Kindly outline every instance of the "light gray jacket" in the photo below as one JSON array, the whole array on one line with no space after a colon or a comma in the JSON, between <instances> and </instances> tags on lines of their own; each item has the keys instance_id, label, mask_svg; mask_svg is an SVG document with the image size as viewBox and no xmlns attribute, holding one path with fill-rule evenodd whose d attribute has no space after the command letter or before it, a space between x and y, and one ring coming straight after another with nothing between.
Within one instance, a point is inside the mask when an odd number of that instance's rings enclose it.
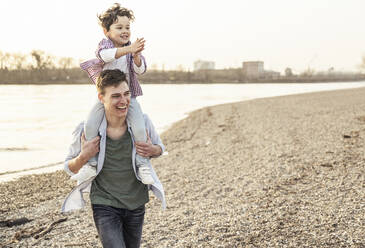
<instances>
[{"instance_id":1,"label":"light gray jacket","mask_svg":"<svg viewBox=\"0 0 365 248\"><path fill-rule=\"evenodd\" d=\"M62 206L61 211L64 212L83 208L85 205L85 201L82 193L89 193L92 181L96 177L93 177L73 188L66 198ZM69 152L65 160L64 169L70 176L75 175L69 169L68 165L69 161L76 157L80 154L81 150L81 136L83 132L84 124L82 121L77 127L73 133L73 140L71 146L70 144ZM100 148L98 157L97 174L102 170L105 157L106 140L106 136L107 122L105 116L99 128L99 135L101 136L100 143ZM154 180L153 184L148 186L149 188L159 200L161 200L163 209L167 208L166 207L166 203L164 191L163 187L159 179L151 165L152 176ZM145 125L146 128L153 144L158 145L162 148L162 152L165 152L165 147L162 142L151 121L147 115L144 115ZM136 172L135 157L136 153L136 149L134 143L133 136L129 123L128 125L128 130L131 135L133 143L132 156L133 168L136 176L139 181L140 179Z\"/></svg>"}]
</instances>

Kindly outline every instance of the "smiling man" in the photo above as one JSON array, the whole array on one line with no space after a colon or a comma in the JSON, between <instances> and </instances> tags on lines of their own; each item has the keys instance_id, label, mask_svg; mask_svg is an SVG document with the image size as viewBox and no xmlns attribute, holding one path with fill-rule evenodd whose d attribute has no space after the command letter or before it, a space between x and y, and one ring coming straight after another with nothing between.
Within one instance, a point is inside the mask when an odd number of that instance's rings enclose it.
<instances>
[{"instance_id":1,"label":"smiling man","mask_svg":"<svg viewBox=\"0 0 365 248\"><path fill-rule=\"evenodd\" d=\"M161 141L149 118L144 114L146 130L149 135L148 142L134 142L132 132L127 120L128 109L130 105L130 93L124 72L117 70L104 70L100 75L97 82L98 96L105 109L105 117L99 129L99 137L89 141L85 140L83 133L83 124L79 125L74 133L74 139L65 162L65 171L72 176L79 171L88 160L99 152L98 159L97 176L91 178L75 187L66 199L62 207L63 212L84 207L83 192L90 192L90 199L92 206L94 221L102 243L104 247L140 247L145 208L145 204L149 201L148 192L149 188L161 201L165 209L165 203L164 190L155 172L151 167L154 184L146 185L142 183L136 172L135 157L136 153L148 157L155 157L161 155L164 150L164 146Z\"/></svg>"}]
</instances>

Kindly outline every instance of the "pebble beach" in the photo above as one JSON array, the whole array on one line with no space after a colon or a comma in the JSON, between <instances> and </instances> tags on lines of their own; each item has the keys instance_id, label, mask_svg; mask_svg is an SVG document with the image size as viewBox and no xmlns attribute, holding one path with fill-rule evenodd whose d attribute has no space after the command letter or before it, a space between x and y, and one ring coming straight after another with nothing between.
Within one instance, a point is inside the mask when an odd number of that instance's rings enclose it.
<instances>
[{"instance_id":1,"label":"pebble beach","mask_svg":"<svg viewBox=\"0 0 365 248\"><path fill-rule=\"evenodd\" d=\"M365 88L358 89L342 90L259 99L204 108L190 113L188 117L176 123L161 136L169 154L152 160L153 165L165 189L168 208L163 212L160 202L150 194L150 201L147 206L141 247L330 247L365 247ZM93 221L89 204L85 209L65 214L60 213L61 204L74 185L65 172L58 171L53 173L26 176L13 181L0 183L0 247L101 247Z\"/></svg>"}]
</instances>

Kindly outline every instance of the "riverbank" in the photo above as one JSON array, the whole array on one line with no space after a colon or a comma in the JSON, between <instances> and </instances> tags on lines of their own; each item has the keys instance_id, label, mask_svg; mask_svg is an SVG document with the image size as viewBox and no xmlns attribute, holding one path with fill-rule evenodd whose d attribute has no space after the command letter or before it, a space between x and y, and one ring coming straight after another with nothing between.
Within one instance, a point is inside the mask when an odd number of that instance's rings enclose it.
<instances>
[{"instance_id":1,"label":"riverbank","mask_svg":"<svg viewBox=\"0 0 365 248\"><path fill-rule=\"evenodd\" d=\"M202 84L206 85L223 84L293 84L332 83L345 83L360 82L365 81L365 75L360 76L351 78L343 77L336 78L314 77L283 77L276 79L267 79L227 80L222 79L213 81L186 81L185 79L181 80L171 80L167 79L159 80L144 80L142 79L140 83L143 85L153 84L156 85L180 85L185 84L197 85ZM47 80L49 81L23 82L0 82L0 85L93 85L88 78L79 80L74 80L64 81L66 80L57 81Z\"/></svg>"},{"instance_id":2,"label":"riverbank","mask_svg":"<svg viewBox=\"0 0 365 248\"><path fill-rule=\"evenodd\" d=\"M365 243L365 190L365 165L364 161L365 135L365 88L268 98L210 107L195 111L187 118L173 125L162 137L170 155L153 160L154 166L166 190L168 209L162 212L159 201L152 197L147 207L142 247L346 247L363 247ZM59 209L62 201L73 185L64 172L59 172L24 177L15 181L0 184L0 222L0 233L0 244L10 243L6 247L20 247L29 246L100 247L90 209L60 216ZM31 221L21 225L13 225L12 220L24 217ZM42 233L42 226L47 232Z\"/></svg>"},{"instance_id":3,"label":"riverbank","mask_svg":"<svg viewBox=\"0 0 365 248\"><path fill-rule=\"evenodd\" d=\"M192 71L170 70L149 70L138 78L142 84L187 84L242 83L305 83L328 82L353 82L365 80L365 74L360 72L319 72L309 71L297 75L290 73L280 76L280 72L271 72L267 71L254 75L248 75L243 68L231 68L227 69L198 70ZM13 84L15 81L18 84L63 84L83 83L90 84L91 82L86 73L77 67L77 68L62 69L58 68L48 68L29 70L20 69L20 70L0 70L0 84Z\"/></svg>"}]
</instances>

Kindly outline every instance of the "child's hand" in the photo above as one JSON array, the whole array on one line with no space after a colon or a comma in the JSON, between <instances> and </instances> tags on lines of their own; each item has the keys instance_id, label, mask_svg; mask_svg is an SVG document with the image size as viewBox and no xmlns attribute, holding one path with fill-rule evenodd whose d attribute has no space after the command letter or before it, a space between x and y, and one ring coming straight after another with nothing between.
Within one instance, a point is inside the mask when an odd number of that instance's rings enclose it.
<instances>
[{"instance_id":1,"label":"child's hand","mask_svg":"<svg viewBox=\"0 0 365 248\"><path fill-rule=\"evenodd\" d=\"M137 38L137 40L130 45L130 49L132 54L135 55L139 53L144 50L144 46L145 42L144 38Z\"/></svg>"}]
</instances>

